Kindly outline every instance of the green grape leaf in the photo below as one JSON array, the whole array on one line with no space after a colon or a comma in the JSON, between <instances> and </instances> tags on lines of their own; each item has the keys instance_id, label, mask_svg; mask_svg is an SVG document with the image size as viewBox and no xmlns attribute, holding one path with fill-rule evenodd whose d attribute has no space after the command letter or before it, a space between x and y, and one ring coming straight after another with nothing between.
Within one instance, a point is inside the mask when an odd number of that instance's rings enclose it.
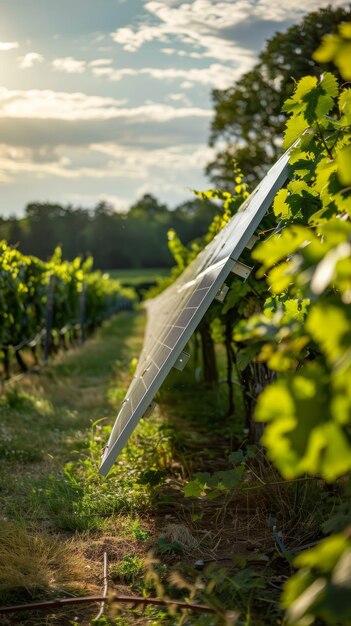
<instances>
[{"instance_id":1,"label":"green grape leaf","mask_svg":"<svg viewBox=\"0 0 351 626\"><path fill-rule=\"evenodd\" d=\"M217 489L226 490L230 491L236 487L240 482L244 471L245 471L243 467L237 467L234 469L215 472L214 476L217 482L216 486Z\"/></svg>"},{"instance_id":2,"label":"green grape leaf","mask_svg":"<svg viewBox=\"0 0 351 626\"><path fill-rule=\"evenodd\" d=\"M239 280L234 280L226 297L224 305L222 311L224 314L237 305L241 301L244 299L244 298L251 290L250 286L248 282L243 282Z\"/></svg>"},{"instance_id":3,"label":"green grape leaf","mask_svg":"<svg viewBox=\"0 0 351 626\"><path fill-rule=\"evenodd\" d=\"M197 480L193 480L186 484L183 489L185 497L199 497L204 494L204 491L202 485L201 486Z\"/></svg>"},{"instance_id":4,"label":"green grape leaf","mask_svg":"<svg viewBox=\"0 0 351 626\"><path fill-rule=\"evenodd\" d=\"M337 299L331 300L327 298L319 301L311 310L306 321L306 328L312 337L319 345L331 367L346 367L351 364L351 309L342 305Z\"/></svg>"},{"instance_id":5,"label":"green grape leaf","mask_svg":"<svg viewBox=\"0 0 351 626\"><path fill-rule=\"evenodd\" d=\"M304 150L301 150L300 147L302 139L299 146L291 151L290 157L289 161L291 166L293 166L293 172L295 177L306 180L310 180L313 174L315 165L315 156L313 152L309 152Z\"/></svg>"},{"instance_id":6,"label":"green grape leaf","mask_svg":"<svg viewBox=\"0 0 351 626\"><path fill-rule=\"evenodd\" d=\"M288 197L288 188L283 188L278 191L274 199L273 205L273 209L274 213L277 217L280 217L285 220L289 219L291 216L291 211L286 201Z\"/></svg>"},{"instance_id":7,"label":"green grape leaf","mask_svg":"<svg viewBox=\"0 0 351 626\"><path fill-rule=\"evenodd\" d=\"M285 221L304 221L320 207L316 198L317 194L304 180L292 180L289 184L287 188L281 190L276 194L273 206L274 213L279 218Z\"/></svg>"},{"instance_id":8,"label":"green grape leaf","mask_svg":"<svg viewBox=\"0 0 351 626\"><path fill-rule=\"evenodd\" d=\"M272 266L298 250L300 246L311 238L311 233L308 228L300 226L292 226L273 236L254 248L252 255L253 259L261 263L262 267L258 272L258 276L263 276L266 270Z\"/></svg>"},{"instance_id":9,"label":"green grape leaf","mask_svg":"<svg viewBox=\"0 0 351 626\"><path fill-rule=\"evenodd\" d=\"M334 99L338 94L338 85L334 76L330 73L325 73L322 77L320 83L317 85L317 78L312 76L307 76L301 79L298 84L292 97L287 100L282 109L285 112L293 114L287 123L283 146L286 148L301 135L303 131L313 124L316 120L320 120L333 109L334 103Z\"/></svg>"},{"instance_id":10,"label":"green grape leaf","mask_svg":"<svg viewBox=\"0 0 351 626\"><path fill-rule=\"evenodd\" d=\"M342 292L342 298L345 302L349 301L351 294L351 275L350 271L351 249L351 244L345 242L341 243L327 251L330 243L328 239L321 248L321 251L324 251L324 255L314 270L310 284L311 292L317 295L321 295L332 284Z\"/></svg>"},{"instance_id":11,"label":"green grape leaf","mask_svg":"<svg viewBox=\"0 0 351 626\"><path fill-rule=\"evenodd\" d=\"M340 44L337 53L334 58L334 61L338 68L342 77L346 80L351 80L351 69L350 65L351 51L351 41L347 41L349 42L344 42Z\"/></svg>"},{"instance_id":12,"label":"green grape leaf","mask_svg":"<svg viewBox=\"0 0 351 626\"><path fill-rule=\"evenodd\" d=\"M345 186L351 186L351 145L349 145L340 150L337 155L337 166L338 170L337 172L340 183Z\"/></svg>"},{"instance_id":13,"label":"green grape leaf","mask_svg":"<svg viewBox=\"0 0 351 626\"><path fill-rule=\"evenodd\" d=\"M339 26L339 34L332 34L323 36L321 45L314 53L313 57L317 62L324 63L333 61L338 68L340 73L346 81L351 79L351 64L350 66L351 50L350 23L344 23Z\"/></svg>"},{"instance_id":14,"label":"green grape leaf","mask_svg":"<svg viewBox=\"0 0 351 626\"><path fill-rule=\"evenodd\" d=\"M290 479L305 473L313 475L319 474L328 481L332 481L351 469L351 444L342 426L332 421L328 392L329 392L327 372L317 363L308 363L299 374L289 375L265 389L258 400L255 415L257 421L267 422L262 441L267 448L268 455L285 478Z\"/></svg>"},{"instance_id":15,"label":"green grape leaf","mask_svg":"<svg viewBox=\"0 0 351 626\"><path fill-rule=\"evenodd\" d=\"M234 329L233 337L235 341L244 341L248 340L261 341L266 341L270 338L274 338L276 335L276 325L264 314L250 316L249 320L242 320L237 323Z\"/></svg>"},{"instance_id":16,"label":"green grape leaf","mask_svg":"<svg viewBox=\"0 0 351 626\"><path fill-rule=\"evenodd\" d=\"M351 124L351 89L347 88L341 92L338 100L338 104L341 116L340 123L341 126L346 126Z\"/></svg>"},{"instance_id":17,"label":"green grape leaf","mask_svg":"<svg viewBox=\"0 0 351 626\"><path fill-rule=\"evenodd\" d=\"M310 125L302 114L293 116L287 121L285 133L284 132L283 149L285 150L289 148L302 134Z\"/></svg>"},{"instance_id":18,"label":"green grape leaf","mask_svg":"<svg viewBox=\"0 0 351 626\"><path fill-rule=\"evenodd\" d=\"M282 108L283 112L291 113L295 112L300 113L305 107L304 98L309 96L312 90L316 88L317 84L317 78L314 76L304 76L298 83L292 97L286 100Z\"/></svg>"},{"instance_id":19,"label":"green grape leaf","mask_svg":"<svg viewBox=\"0 0 351 626\"><path fill-rule=\"evenodd\" d=\"M236 364L239 371L242 372L253 360L259 351L259 346L255 345L253 346L249 346L242 349L237 352L236 357Z\"/></svg>"},{"instance_id":20,"label":"green grape leaf","mask_svg":"<svg viewBox=\"0 0 351 626\"><path fill-rule=\"evenodd\" d=\"M335 626L349 626L351 619L350 590L351 586L351 543L344 534L338 534L321 541L317 546L304 552L293 561L294 568L301 568L289 580L285 586L282 601L283 607L287 609L287 617L289 622L299 626L321 622Z\"/></svg>"},{"instance_id":21,"label":"green grape leaf","mask_svg":"<svg viewBox=\"0 0 351 626\"><path fill-rule=\"evenodd\" d=\"M321 159L316 168L316 178L315 189L319 192L322 199L325 198L328 204L330 200L331 188L330 189L331 179L332 175L337 172L337 165L336 161L329 158L330 157L326 157Z\"/></svg>"},{"instance_id":22,"label":"green grape leaf","mask_svg":"<svg viewBox=\"0 0 351 626\"><path fill-rule=\"evenodd\" d=\"M324 92L329 96L333 98L335 98L338 96L339 90L338 82L336 78L333 74L329 72L325 72L322 76L321 78L320 85Z\"/></svg>"},{"instance_id":23,"label":"green grape leaf","mask_svg":"<svg viewBox=\"0 0 351 626\"><path fill-rule=\"evenodd\" d=\"M280 294L287 290L289 286L293 280L294 271L294 267L292 263L288 262L282 262L271 270L268 275L267 281L271 289L274 294Z\"/></svg>"},{"instance_id":24,"label":"green grape leaf","mask_svg":"<svg viewBox=\"0 0 351 626\"><path fill-rule=\"evenodd\" d=\"M322 42L320 47L314 52L313 57L318 63L327 63L331 61L334 57L337 52L339 44L339 37L334 34L327 34L322 37Z\"/></svg>"},{"instance_id":25,"label":"green grape leaf","mask_svg":"<svg viewBox=\"0 0 351 626\"><path fill-rule=\"evenodd\" d=\"M286 298L283 303L284 309L284 314L283 321L286 323L293 320L299 321L301 324L305 318L309 308L310 302L310 298L297 299L299 298Z\"/></svg>"},{"instance_id":26,"label":"green grape leaf","mask_svg":"<svg viewBox=\"0 0 351 626\"><path fill-rule=\"evenodd\" d=\"M244 450L239 449L240 450L232 452L229 456L228 459L232 464L242 463L245 459L245 457L243 451Z\"/></svg>"}]
</instances>

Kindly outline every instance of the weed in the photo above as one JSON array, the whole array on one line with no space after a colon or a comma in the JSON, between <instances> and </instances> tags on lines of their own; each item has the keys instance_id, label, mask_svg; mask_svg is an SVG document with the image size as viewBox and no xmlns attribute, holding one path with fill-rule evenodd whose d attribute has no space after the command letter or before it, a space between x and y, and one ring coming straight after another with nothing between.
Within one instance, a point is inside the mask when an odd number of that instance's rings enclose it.
<instances>
[{"instance_id":1,"label":"weed","mask_svg":"<svg viewBox=\"0 0 351 626\"><path fill-rule=\"evenodd\" d=\"M147 531L143 530L139 520L137 518L133 523L132 532L132 536L137 540L141 541L145 541L149 536L151 534Z\"/></svg>"},{"instance_id":2,"label":"weed","mask_svg":"<svg viewBox=\"0 0 351 626\"><path fill-rule=\"evenodd\" d=\"M111 429L95 421L92 425L89 437L83 443L86 454L81 456L76 460L65 464L63 471L46 477L37 482L34 496L44 512L49 515L57 528L68 530L92 530L104 526L104 520L122 511L135 511L151 507L154 495L152 487L161 480L165 473L164 466L167 461L169 453L167 435L163 432L159 433L158 419L142 420L138 431L120 456L119 463L114 466L107 478L100 477L98 470L101 452L101 440L107 438ZM145 470L145 464L149 464L150 470ZM141 528L138 535L142 538L143 534ZM140 456L141 446L144 454Z\"/></svg>"},{"instance_id":3,"label":"weed","mask_svg":"<svg viewBox=\"0 0 351 626\"><path fill-rule=\"evenodd\" d=\"M123 535L128 536L138 541L142 542L147 540L150 536L150 532L143 529L142 525L139 518L135 518L131 516L126 516L124 519L124 528Z\"/></svg>"},{"instance_id":4,"label":"weed","mask_svg":"<svg viewBox=\"0 0 351 626\"><path fill-rule=\"evenodd\" d=\"M171 541L166 538L162 536L157 540L156 547L158 554L162 555L169 554L180 554L183 552L183 548L180 542L175 540Z\"/></svg>"},{"instance_id":5,"label":"weed","mask_svg":"<svg viewBox=\"0 0 351 626\"><path fill-rule=\"evenodd\" d=\"M112 580L121 580L128 583L134 582L141 573L143 569L144 565L143 560L136 555L130 553L125 555L120 563L111 567L110 573Z\"/></svg>"}]
</instances>

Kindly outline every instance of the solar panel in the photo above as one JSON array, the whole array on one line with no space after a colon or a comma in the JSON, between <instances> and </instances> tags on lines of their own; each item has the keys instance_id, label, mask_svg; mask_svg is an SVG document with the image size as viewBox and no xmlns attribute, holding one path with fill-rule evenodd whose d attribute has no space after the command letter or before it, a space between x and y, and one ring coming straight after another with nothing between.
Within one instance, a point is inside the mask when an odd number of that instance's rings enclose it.
<instances>
[{"instance_id":1,"label":"solar panel","mask_svg":"<svg viewBox=\"0 0 351 626\"><path fill-rule=\"evenodd\" d=\"M251 245L250 240L272 202L276 192L287 179L289 152L288 150L273 166L255 190L226 225L189 265L173 284L152 300L146 301L147 323L143 347L133 379L125 397L104 451L99 472L106 475L141 418L148 412L154 396L169 372L174 366L181 369L187 357L182 353L187 343L229 274L232 270L244 248Z\"/></svg>"}]
</instances>

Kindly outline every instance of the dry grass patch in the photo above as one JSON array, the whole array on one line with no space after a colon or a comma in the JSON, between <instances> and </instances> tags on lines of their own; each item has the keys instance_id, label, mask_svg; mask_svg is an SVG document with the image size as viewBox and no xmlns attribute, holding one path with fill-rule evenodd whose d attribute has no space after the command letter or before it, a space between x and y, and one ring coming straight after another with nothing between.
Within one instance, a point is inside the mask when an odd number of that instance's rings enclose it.
<instances>
[{"instance_id":1,"label":"dry grass patch","mask_svg":"<svg viewBox=\"0 0 351 626\"><path fill-rule=\"evenodd\" d=\"M72 540L66 541L61 537L42 533L32 533L19 524L1 520L0 525L0 601L5 602L17 600L23 601L26 599L56 594L62 590L78 592L84 588L80 581L85 578L84 567L81 556L74 547Z\"/></svg>"}]
</instances>

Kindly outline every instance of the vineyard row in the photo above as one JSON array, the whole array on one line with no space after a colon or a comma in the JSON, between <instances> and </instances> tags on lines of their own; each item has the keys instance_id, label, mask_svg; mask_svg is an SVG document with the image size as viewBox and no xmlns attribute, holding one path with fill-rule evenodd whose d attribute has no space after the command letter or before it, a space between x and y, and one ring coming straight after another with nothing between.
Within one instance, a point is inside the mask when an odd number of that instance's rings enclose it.
<instances>
[{"instance_id":1,"label":"vineyard row","mask_svg":"<svg viewBox=\"0 0 351 626\"><path fill-rule=\"evenodd\" d=\"M32 352L35 361L38 360L37 347L41 346L44 352L44 359L47 360L51 351L68 342L83 341L85 335L98 326L103 320L119 310L132 308L135 298L134 290L122 287L119 281L92 269L93 259L89 258L84 261L79 257L71 261L62 260L62 252L58 247L49 261L45 262L33 256L26 256L2 241L0 246L0 353L6 378L10 377L10 355L14 354L21 369L27 369L19 351L29 348Z\"/></svg>"}]
</instances>

